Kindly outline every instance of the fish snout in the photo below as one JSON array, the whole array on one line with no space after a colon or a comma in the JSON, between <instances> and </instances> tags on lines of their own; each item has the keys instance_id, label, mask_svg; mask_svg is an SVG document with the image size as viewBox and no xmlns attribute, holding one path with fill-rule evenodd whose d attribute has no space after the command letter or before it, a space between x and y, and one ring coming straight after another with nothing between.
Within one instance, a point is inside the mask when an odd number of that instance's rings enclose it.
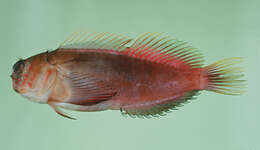
<instances>
[{"instance_id":1,"label":"fish snout","mask_svg":"<svg viewBox=\"0 0 260 150\"><path fill-rule=\"evenodd\" d=\"M21 94L27 93L25 92L27 91L25 87L22 87L14 83L13 84L13 90L18 93Z\"/></svg>"},{"instance_id":2,"label":"fish snout","mask_svg":"<svg viewBox=\"0 0 260 150\"><path fill-rule=\"evenodd\" d=\"M12 86L14 91L20 94L22 93L21 87L21 83L24 81L21 79L15 78L15 76L13 75L11 75L12 81Z\"/></svg>"},{"instance_id":3,"label":"fish snout","mask_svg":"<svg viewBox=\"0 0 260 150\"><path fill-rule=\"evenodd\" d=\"M15 92L19 93L19 90L15 88L14 89Z\"/></svg>"},{"instance_id":4,"label":"fish snout","mask_svg":"<svg viewBox=\"0 0 260 150\"><path fill-rule=\"evenodd\" d=\"M13 90L18 93L20 93L18 86L18 81L11 76L12 78L12 82Z\"/></svg>"}]
</instances>

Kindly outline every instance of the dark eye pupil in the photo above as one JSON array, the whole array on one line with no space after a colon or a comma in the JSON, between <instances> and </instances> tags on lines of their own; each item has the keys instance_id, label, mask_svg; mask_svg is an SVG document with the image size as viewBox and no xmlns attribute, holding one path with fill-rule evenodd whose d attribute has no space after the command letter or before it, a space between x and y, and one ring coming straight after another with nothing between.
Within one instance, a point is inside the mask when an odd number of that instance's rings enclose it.
<instances>
[{"instance_id":1,"label":"dark eye pupil","mask_svg":"<svg viewBox=\"0 0 260 150\"><path fill-rule=\"evenodd\" d=\"M15 73L18 69L19 71L19 67L20 69L21 65L24 65L24 60L21 59L13 65L13 70Z\"/></svg>"}]
</instances>

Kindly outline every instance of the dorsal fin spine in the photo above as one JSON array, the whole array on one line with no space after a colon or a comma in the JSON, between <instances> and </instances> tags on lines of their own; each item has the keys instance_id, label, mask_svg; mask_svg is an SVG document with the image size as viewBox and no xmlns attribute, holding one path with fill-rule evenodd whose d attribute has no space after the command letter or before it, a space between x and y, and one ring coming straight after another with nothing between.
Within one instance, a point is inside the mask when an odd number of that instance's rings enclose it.
<instances>
[{"instance_id":1,"label":"dorsal fin spine","mask_svg":"<svg viewBox=\"0 0 260 150\"><path fill-rule=\"evenodd\" d=\"M157 59L165 57L166 56L161 55L160 53L158 54L155 53L151 55L150 54L149 58L151 61L155 61L155 63Z\"/></svg>"},{"instance_id":2,"label":"dorsal fin spine","mask_svg":"<svg viewBox=\"0 0 260 150\"><path fill-rule=\"evenodd\" d=\"M118 48L123 46L119 46L124 44L122 43L126 43L121 41L124 40L128 37L123 37L121 38L115 42L115 45L111 48L114 49L120 49Z\"/></svg>"},{"instance_id":3,"label":"dorsal fin spine","mask_svg":"<svg viewBox=\"0 0 260 150\"><path fill-rule=\"evenodd\" d=\"M82 35L81 40L80 38L79 42L82 42L86 39L82 38L86 36L87 34L88 36L88 32L84 32Z\"/></svg>"},{"instance_id":4,"label":"dorsal fin spine","mask_svg":"<svg viewBox=\"0 0 260 150\"><path fill-rule=\"evenodd\" d=\"M123 40L125 40L123 39L128 37L125 37L121 38L122 35L118 35L116 36L112 39L113 40L109 42L112 42L112 49L115 49L117 45L118 47L120 44L118 43L122 41ZM122 46L124 46L123 44ZM122 44L122 43L121 42L121 44ZM125 42L125 44L126 44L126 43Z\"/></svg>"},{"instance_id":5,"label":"dorsal fin spine","mask_svg":"<svg viewBox=\"0 0 260 150\"><path fill-rule=\"evenodd\" d=\"M178 41L172 42L174 43L166 44L168 43L173 40L171 39L168 40L164 42L158 46L153 49L157 49L161 47L162 46L167 44L168 45L162 48L162 49L166 49L166 48L170 47L176 43ZM160 40L159 42L161 42Z\"/></svg>"},{"instance_id":6,"label":"dorsal fin spine","mask_svg":"<svg viewBox=\"0 0 260 150\"><path fill-rule=\"evenodd\" d=\"M179 45L175 46L174 47L168 50L168 49L166 53L167 55L171 56L172 58L178 58L178 55L181 54L181 51L183 48L177 49L178 47L180 47ZM175 50L176 49L176 50ZM174 50L174 51L173 50ZM179 52L180 51L180 52Z\"/></svg>"},{"instance_id":7,"label":"dorsal fin spine","mask_svg":"<svg viewBox=\"0 0 260 150\"><path fill-rule=\"evenodd\" d=\"M186 56L197 54L193 52L196 52L190 47L184 47L181 52L178 53L178 57L183 58Z\"/></svg>"},{"instance_id":8,"label":"dorsal fin spine","mask_svg":"<svg viewBox=\"0 0 260 150\"><path fill-rule=\"evenodd\" d=\"M85 32L80 34L77 32L73 34L62 43L59 48L63 50L70 49L84 49L85 51L89 49L89 50L94 49L101 49L113 51L122 51L126 49L125 45L131 41L133 39L130 39L126 36L119 35L115 34L111 34L107 32L97 33L95 32L91 33L87 33Z\"/></svg>"},{"instance_id":9,"label":"dorsal fin spine","mask_svg":"<svg viewBox=\"0 0 260 150\"><path fill-rule=\"evenodd\" d=\"M140 55L142 52L142 50L139 50L144 48L149 45L143 44L143 45L137 48L135 53L133 55L136 57L141 58Z\"/></svg>"},{"instance_id":10,"label":"dorsal fin spine","mask_svg":"<svg viewBox=\"0 0 260 150\"><path fill-rule=\"evenodd\" d=\"M176 54L178 55L179 55L179 56L183 54L183 55L188 54L192 54L191 51L193 49L189 49L192 48L190 46L186 46L186 47L179 48L178 51L180 51Z\"/></svg>"},{"instance_id":11,"label":"dorsal fin spine","mask_svg":"<svg viewBox=\"0 0 260 150\"><path fill-rule=\"evenodd\" d=\"M140 58L140 54L142 53L146 46L148 46L148 44L144 44L140 46L135 50L136 51L132 54L135 56L139 58ZM147 42L150 43L150 42L151 41ZM140 50L141 49L143 50Z\"/></svg>"},{"instance_id":12,"label":"dorsal fin spine","mask_svg":"<svg viewBox=\"0 0 260 150\"><path fill-rule=\"evenodd\" d=\"M125 44L129 43L131 40L127 40L123 42L122 42L120 47L117 48L121 50Z\"/></svg>"},{"instance_id":13,"label":"dorsal fin spine","mask_svg":"<svg viewBox=\"0 0 260 150\"><path fill-rule=\"evenodd\" d=\"M166 55L161 56L161 58L169 58L170 57L172 52L171 53L171 49L169 50L164 51L166 49L174 44L175 43L169 44L165 47L164 47L158 51L162 51L161 53ZM152 58L151 58L152 60L154 59Z\"/></svg>"},{"instance_id":14,"label":"dorsal fin spine","mask_svg":"<svg viewBox=\"0 0 260 150\"><path fill-rule=\"evenodd\" d=\"M165 61L168 57L169 59L169 55L164 55L163 56L164 52L159 53L159 54L155 52L151 52L151 53L147 55L147 59L151 59L149 60L162 63L164 63L164 59Z\"/></svg>"},{"instance_id":15,"label":"dorsal fin spine","mask_svg":"<svg viewBox=\"0 0 260 150\"><path fill-rule=\"evenodd\" d=\"M104 35L104 32L100 33L93 37L92 41L95 42L99 39Z\"/></svg>"},{"instance_id":16,"label":"dorsal fin spine","mask_svg":"<svg viewBox=\"0 0 260 150\"><path fill-rule=\"evenodd\" d=\"M154 43L150 46L149 46L143 50L143 52L140 57L141 58L146 56L144 55L146 55L152 51L153 50L152 48L160 42L164 40L165 39L167 39L167 37L164 37L160 39ZM169 40L161 44L155 48L154 49L157 49L165 44L171 40Z\"/></svg>"},{"instance_id":17,"label":"dorsal fin spine","mask_svg":"<svg viewBox=\"0 0 260 150\"><path fill-rule=\"evenodd\" d=\"M159 63L162 62L163 63L166 57L167 59L167 56L160 56L158 55L154 57L153 56L152 61L159 62Z\"/></svg>"},{"instance_id":18,"label":"dorsal fin spine","mask_svg":"<svg viewBox=\"0 0 260 150\"><path fill-rule=\"evenodd\" d=\"M182 59L186 59L191 57L194 56L198 56L199 54L194 52L196 52L196 49L195 49L191 47L187 47L187 51L186 49L187 53L185 55L184 53Z\"/></svg>"},{"instance_id":19,"label":"dorsal fin spine","mask_svg":"<svg viewBox=\"0 0 260 150\"><path fill-rule=\"evenodd\" d=\"M177 45L173 47L168 50L167 49L167 53L176 54L178 54L179 50L180 51L182 50L178 48L185 44L185 42L182 42L182 43ZM178 42L181 42L181 41L176 41L176 45ZM173 50L174 50L174 51L173 52Z\"/></svg>"},{"instance_id":20,"label":"dorsal fin spine","mask_svg":"<svg viewBox=\"0 0 260 150\"><path fill-rule=\"evenodd\" d=\"M144 56L147 52L147 50L148 52L150 48L151 50L152 46L148 46L148 48L147 46L139 56L141 58L145 57Z\"/></svg>"},{"instance_id":21,"label":"dorsal fin spine","mask_svg":"<svg viewBox=\"0 0 260 150\"><path fill-rule=\"evenodd\" d=\"M151 47L148 47L148 50L143 53L141 57L140 55L140 58L150 59L148 58L155 53L153 51L155 50Z\"/></svg>"},{"instance_id":22,"label":"dorsal fin spine","mask_svg":"<svg viewBox=\"0 0 260 150\"><path fill-rule=\"evenodd\" d=\"M79 34L81 33L76 32L78 33L76 33L74 38L71 39L73 40L69 42L71 42L76 43L80 41L80 37L81 39L83 37L85 33Z\"/></svg>"},{"instance_id":23,"label":"dorsal fin spine","mask_svg":"<svg viewBox=\"0 0 260 150\"><path fill-rule=\"evenodd\" d=\"M80 42L81 40L80 39L88 33L83 33L80 35L75 39L74 38L74 42ZM78 35L78 34L77 33L77 35Z\"/></svg>"},{"instance_id":24,"label":"dorsal fin spine","mask_svg":"<svg viewBox=\"0 0 260 150\"><path fill-rule=\"evenodd\" d=\"M139 43L138 44L137 46L136 44L135 48L134 46L130 55L132 56L136 56L137 53L139 49L143 48L144 46L145 48L145 44L141 45L141 44L147 40L151 35L150 35L146 37ZM139 45L141 46L138 46Z\"/></svg>"},{"instance_id":25,"label":"dorsal fin spine","mask_svg":"<svg viewBox=\"0 0 260 150\"><path fill-rule=\"evenodd\" d=\"M160 33L158 34L152 38L147 42L141 46L137 48L137 52L138 51L136 55L137 56L141 58L140 54L143 52L144 54L145 52L145 50L150 49L152 49L153 46L156 45L155 43L150 46L148 45L162 34ZM149 38L151 36L155 34L156 33L152 33L150 36L146 37L146 39L145 40ZM141 49L143 50L138 50Z\"/></svg>"},{"instance_id":26,"label":"dorsal fin spine","mask_svg":"<svg viewBox=\"0 0 260 150\"><path fill-rule=\"evenodd\" d=\"M97 46L99 42L97 41L99 40L103 37L105 33L104 32L97 34L94 38L93 36L92 42L93 40L92 44L88 45L91 47L91 46L95 47ZM96 46L94 46L94 45L95 45Z\"/></svg>"},{"instance_id":27,"label":"dorsal fin spine","mask_svg":"<svg viewBox=\"0 0 260 150\"><path fill-rule=\"evenodd\" d=\"M72 34L71 37L66 43L69 43L73 41L74 40L74 36L75 37L80 33L76 32Z\"/></svg>"},{"instance_id":28,"label":"dorsal fin spine","mask_svg":"<svg viewBox=\"0 0 260 150\"><path fill-rule=\"evenodd\" d=\"M104 38L103 42L104 41L100 46L100 48L104 48L106 44L106 42L105 41L109 39L113 34L106 33L106 34L110 34L105 38Z\"/></svg>"},{"instance_id":29,"label":"dorsal fin spine","mask_svg":"<svg viewBox=\"0 0 260 150\"><path fill-rule=\"evenodd\" d=\"M61 43L61 45L65 45L64 44L69 42L69 41L73 39L72 37L75 36L76 32L74 32L74 33L70 35L70 37L66 39L66 40Z\"/></svg>"},{"instance_id":30,"label":"dorsal fin spine","mask_svg":"<svg viewBox=\"0 0 260 150\"><path fill-rule=\"evenodd\" d=\"M144 34L137 38L130 48L127 49L126 54L131 56L131 51L135 52L134 51L134 50L137 45L137 43L139 40L140 39L150 33L148 32Z\"/></svg>"},{"instance_id":31,"label":"dorsal fin spine","mask_svg":"<svg viewBox=\"0 0 260 150\"><path fill-rule=\"evenodd\" d=\"M152 51L156 50L160 47L164 45L170 41L171 40L169 40L165 42L156 47L156 48L149 50L146 58L152 59L151 56L153 54ZM161 49L157 51L162 51L171 46L175 44L175 42L174 42L170 44L169 44L165 47L164 47ZM166 53L171 50L171 49L164 52L165 53Z\"/></svg>"},{"instance_id":32,"label":"dorsal fin spine","mask_svg":"<svg viewBox=\"0 0 260 150\"><path fill-rule=\"evenodd\" d=\"M159 51L163 51L161 52L162 55L156 55L150 58L152 61L155 60L161 59L160 60L158 60L163 62L165 60L169 59L171 57L171 53L170 50L168 50L164 51L166 49L172 45L174 44L170 44L165 47L159 50Z\"/></svg>"},{"instance_id":33,"label":"dorsal fin spine","mask_svg":"<svg viewBox=\"0 0 260 150\"><path fill-rule=\"evenodd\" d=\"M96 32L92 32L94 33L91 33L86 37L83 39L82 40L82 41L86 41L90 38L96 34Z\"/></svg>"},{"instance_id":34,"label":"dorsal fin spine","mask_svg":"<svg viewBox=\"0 0 260 150\"><path fill-rule=\"evenodd\" d=\"M154 43L151 47L147 47L148 49L149 50L145 50L145 51L141 57L143 57L148 58L149 57L149 52L150 54L153 50L157 49L170 41L170 40L167 41L154 48L151 48L156 45L164 39L162 37L161 39ZM145 55L148 55L147 57ZM166 36L165 39L167 38Z\"/></svg>"},{"instance_id":35,"label":"dorsal fin spine","mask_svg":"<svg viewBox=\"0 0 260 150\"><path fill-rule=\"evenodd\" d=\"M117 35L116 35L112 33L113 34L109 34L111 35L106 38L109 39L111 37L115 36L115 37L106 42L101 46L102 48L107 46L108 42L109 43L112 45L116 44L115 43L115 40L121 36Z\"/></svg>"},{"instance_id":36,"label":"dorsal fin spine","mask_svg":"<svg viewBox=\"0 0 260 150\"><path fill-rule=\"evenodd\" d=\"M174 57L176 57L180 60L185 61L183 58L183 57L188 55L190 54L185 54L181 55L179 54Z\"/></svg>"}]
</instances>

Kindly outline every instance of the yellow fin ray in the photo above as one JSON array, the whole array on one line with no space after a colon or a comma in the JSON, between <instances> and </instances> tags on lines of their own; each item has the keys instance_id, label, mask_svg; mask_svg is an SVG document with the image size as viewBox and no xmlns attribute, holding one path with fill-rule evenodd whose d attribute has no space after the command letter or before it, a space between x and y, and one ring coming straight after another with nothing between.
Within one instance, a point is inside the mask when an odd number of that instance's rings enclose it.
<instances>
[{"instance_id":1,"label":"yellow fin ray","mask_svg":"<svg viewBox=\"0 0 260 150\"><path fill-rule=\"evenodd\" d=\"M244 88L246 87L245 82L245 80L241 80L241 79L244 75L243 74L243 69L240 67L235 67L235 65L239 64L242 62L242 58L237 57L231 58L221 60L214 63L204 68L206 69L209 82L207 89L209 91L211 91L227 95L240 95L244 93Z\"/></svg>"},{"instance_id":2,"label":"yellow fin ray","mask_svg":"<svg viewBox=\"0 0 260 150\"><path fill-rule=\"evenodd\" d=\"M133 40L129 38L129 37L121 35L114 34L106 32L97 33L95 32L91 33L83 32L81 33L77 32L75 33L74 33L62 43L59 47L61 49L104 49L121 51L125 50L126 47L125 46Z\"/></svg>"}]
</instances>

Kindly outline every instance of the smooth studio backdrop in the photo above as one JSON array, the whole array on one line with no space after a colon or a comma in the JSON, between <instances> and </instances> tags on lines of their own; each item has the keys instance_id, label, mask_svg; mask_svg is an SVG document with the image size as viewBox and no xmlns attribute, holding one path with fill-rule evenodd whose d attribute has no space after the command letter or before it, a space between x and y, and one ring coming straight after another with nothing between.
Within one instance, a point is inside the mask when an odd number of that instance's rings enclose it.
<instances>
[{"instance_id":1,"label":"smooth studio backdrop","mask_svg":"<svg viewBox=\"0 0 260 150\"><path fill-rule=\"evenodd\" d=\"M259 8L260 2L256 0L159 0L78 0L72 1L58 0L0 0L0 44L0 72L0 119L0 150L77 150L111 150L190 150L256 150L260 149L259 139L260 135L259 102L260 29ZM216 94L204 91L197 99L162 118L148 119L138 119L124 118L119 111L109 111L90 113L67 112L79 120L73 121L59 116L47 105L42 105L30 102L13 91L10 75L12 71L12 65L20 58L25 58L47 50L55 49L73 31L93 31L100 32L104 31L124 34L134 38L146 32L163 32L173 37L190 42L191 45L201 50L205 57L205 64L209 64L223 58L232 57L243 57L245 62L241 65L245 68L245 79L247 79L247 91L244 95L235 97Z\"/></svg>"}]
</instances>

